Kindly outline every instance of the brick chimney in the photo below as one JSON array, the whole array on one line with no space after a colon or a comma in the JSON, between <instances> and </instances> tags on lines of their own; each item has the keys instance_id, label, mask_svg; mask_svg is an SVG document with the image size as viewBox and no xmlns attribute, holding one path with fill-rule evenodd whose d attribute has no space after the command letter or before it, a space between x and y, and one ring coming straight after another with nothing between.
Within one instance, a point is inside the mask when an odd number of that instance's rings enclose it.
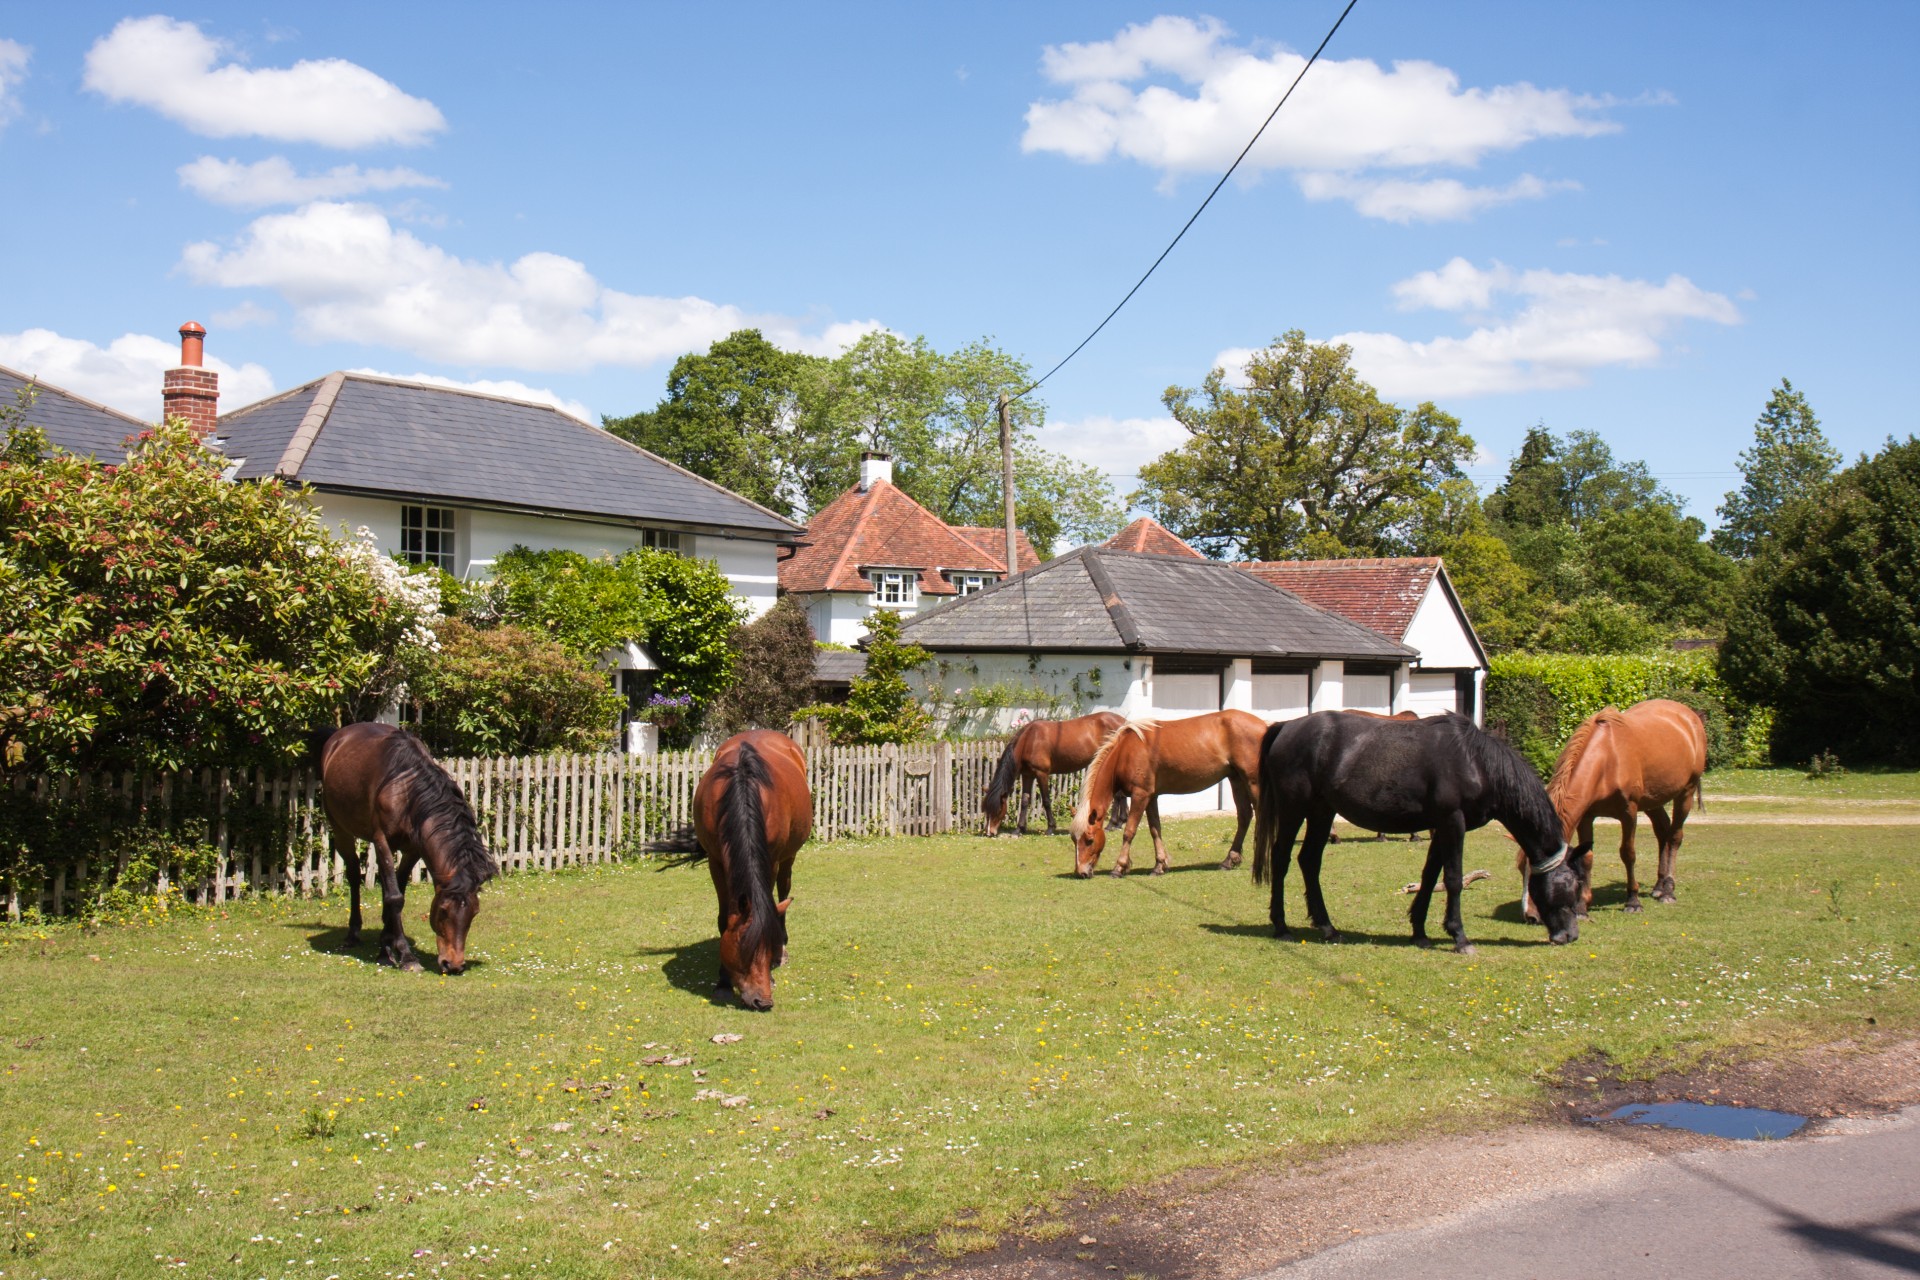
<instances>
[{"instance_id":1,"label":"brick chimney","mask_svg":"<svg viewBox=\"0 0 1920 1280\"><path fill-rule=\"evenodd\" d=\"M218 374L202 367L206 329L198 323L190 321L180 326L181 356L180 366L165 371L163 383L163 419L182 418L188 423L197 438L204 439L215 431L218 412Z\"/></svg>"}]
</instances>

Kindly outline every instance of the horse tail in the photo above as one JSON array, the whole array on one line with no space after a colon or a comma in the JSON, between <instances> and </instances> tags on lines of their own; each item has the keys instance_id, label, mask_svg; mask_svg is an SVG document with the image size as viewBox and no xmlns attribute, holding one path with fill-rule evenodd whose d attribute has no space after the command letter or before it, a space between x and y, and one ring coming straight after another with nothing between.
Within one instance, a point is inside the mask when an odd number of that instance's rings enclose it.
<instances>
[{"instance_id":1,"label":"horse tail","mask_svg":"<svg viewBox=\"0 0 1920 1280\"><path fill-rule=\"evenodd\" d=\"M1252 875L1255 885L1267 883L1270 849L1277 838L1279 789L1267 775L1269 751L1284 722L1277 722L1267 727L1262 735L1255 773L1258 784L1258 796L1253 843Z\"/></svg>"},{"instance_id":2,"label":"horse tail","mask_svg":"<svg viewBox=\"0 0 1920 1280\"><path fill-rule=\"evenodd\" d=\"M720 834L727 851L731 898L746 910L748 921L741 941L744 954L754 956L779 926L780 916L773 901L761 792L773 782L765 761L750 743L740 743L732 766L720 821Z\"/></svg>"},{"instance_id":3,"label":"horse tail","mask_svg":"<svg viewBox=\"0 0 1920 1280\"><path fill-rule=\"evenodd\" d=\"M988 820L996 823L1004 819L1007 806L1018 774L1017 747L1025 731L1024 729L1009 741L997 764L984 796L982 804L982 813Z\"/></svg>"},{"instance_id":4,"label":"horse tail","mask_svg":"<svg viewBox=\"0 0 1920 1280\"><path fill-rule=\"evenodd\" d=\"M329 726L308 731L306 742L309 762L316 770L323 766L326 743L339 731L337 727Z\"/></svg>"}]
</instances>

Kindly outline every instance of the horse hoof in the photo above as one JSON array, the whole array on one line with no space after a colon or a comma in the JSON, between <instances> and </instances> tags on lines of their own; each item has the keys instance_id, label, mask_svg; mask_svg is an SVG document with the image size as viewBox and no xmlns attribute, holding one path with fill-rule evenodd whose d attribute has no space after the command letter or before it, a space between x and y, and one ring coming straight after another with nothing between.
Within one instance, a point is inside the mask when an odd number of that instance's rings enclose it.
<instances>
[{"instance_id":1,"label":"horse hoof","mask_svg":"<svg viewBox=\"0 0 1920 1280\"><path fill-rule=\"evenodd\" d=\"M1279 940L1284 940L1289 938L1293 935L1290 929L1282 926L1275 926L1273 932L1274 937Z\"/></svg>"},{"instance_id":2,"label":"horse hoof","mask_svg":"<svg viewBox=\"0 0 1920 1280\"><path fill-rule=\"evenodd\" d=\"M1628 913L1638 914L1643 912L1644 908L1642 903L1638 899L1629 901L1623 905L1622 910Z\"/></svg>"},{"instance_id":3,"label":"horse hoof","mask_svg":"<svg viewBox=\"0 0 1920 1280\"><path fill-rule=\"evenodd\" d=\"M1341 941L1341 936L1338 931L1330 927L1323 927L1321 930L1323 941L1329 943L1337 943Z\"/></svg>"},{"instance_id":4,"label":"horse hoof","mask_svg":"<svg viewBox=\"0 0 1920 1280\"><path fill-rule=\"evenodd\" d=\"M1229 856L1220 863L1220 869L1228 871L1235 870L1241 865L1242 859L1240 855L1236 854Z\"/></svg>"},{"instance_id":5,"label":"horse hoof","mask_svg":"<svg viewBox=\"0 0 1920 1280\"><path fill-rule=\"evenodd\" d=\"M1127 868L1116 866L1109 873L1112 878L1123 878L1127 872Z\"/></svg>"},{"instance_id":6,"label":"horse hoof","mask_svg":"<svg viewBox=\"0 0 1920 1280\"><path fill-rule=\"evenodd\" d=\"M1475 947L1470 943L1463 940L1456 942L1454 948L1456 954L1463 955L1472 955L1477 954Z\"/></svg>"},{"instance_id":7,"label":"horse hoof","mask_svg":"<svg viewBox=\"0 0 1920 1280\"><path fill-rule=\"evenodd\" d=\"M424 972L424 967L417 958L409 957L404 963L399 966L403 972Z\"/></svg>"},{"instance_id":8,"label":"horse hoof","mask_svg":"<svg viewBox=\"0 0 1920 1280\"><path fill-rule=\"evenodd\" d=\"M1414 938L1415 945L1423 949L1430 949L1435 945L1433 940L1423 936Z\"/></svg>"}]
</instances>

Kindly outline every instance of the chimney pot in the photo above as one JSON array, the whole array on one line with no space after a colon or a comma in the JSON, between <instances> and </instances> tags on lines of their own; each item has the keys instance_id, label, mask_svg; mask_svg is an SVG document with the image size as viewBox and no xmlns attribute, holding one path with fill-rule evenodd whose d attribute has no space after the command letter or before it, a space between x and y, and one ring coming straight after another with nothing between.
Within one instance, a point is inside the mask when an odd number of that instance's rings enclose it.
<instances>
[{"instance_id":1,"label":"chimney pot","mask_svg":"<svg viewBox=\"0 0 1920 1280\"><path fill-rule=\"evenodd\" d=\"M205 328L197 322L189 321L180 326L179 333L181 340L181 367L197 367L203 366Z\"/></svg>"},{"instance_id":2,"label":"chimney pot","mask_svg":"<svg viewBox=\"0 0 1920 1280\"><path fill-rule=\"evenodd\" d=\"M212 434L217 424L218 408L218 374L203 367L205 328L197 322L190 321L180 326L181 348L181 365L165 372L163 379L163 419L181 418L187 421L197 438L204 440Z\"/></svg>"},{"instance_id":3,"label":"chimney pot","mask_svg":"<svg viewBox=\"0 0 1920 1280\"><path fill-rule=\"evenodd\" d=\"M868 490L877 480L892 484L892 456L888 453L876 451L866 451L861 454L860 471L860 487L862 491Z\"/></svg>"}]
</instances>

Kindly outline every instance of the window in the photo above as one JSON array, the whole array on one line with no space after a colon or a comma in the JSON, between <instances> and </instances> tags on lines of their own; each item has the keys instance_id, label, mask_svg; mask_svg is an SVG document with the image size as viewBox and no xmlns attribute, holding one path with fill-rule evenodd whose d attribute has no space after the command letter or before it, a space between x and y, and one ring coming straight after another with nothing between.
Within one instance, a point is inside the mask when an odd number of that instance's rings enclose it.
<instances>
[{"instance_id":1,"label":"window","mask_svg":"<svg viewBox=\"0 0 1920 1280\"><path fill-rule=\"evenodd\" d=\"M915 598L917 586L915 575L907 571L882 571L871 574L874 591L874 604L880 606L903 606L911 604Z\"/></svg>"},{"instance_id":2,"label":"window","mask_svg":"<svg viewBox=\"0 0 1920 1280\"><path fill-rule=\"evenodd\" d=\"M448 572L454 571L454 510L445 508L403 505L401 516L401 554L403 559L416 564L430 564Z\"/></svg>"},{"instance_id":3,"label":"window","mask_svg":"<svg viewBox=\"0 0 1920 1280\"><path fill-rule=\"evenodd\" d=\"M677 531L646 529L641 531L641 547L666 551L677 554L682 554L682 535Z\"/></svg>"},{"instance_id":4,"label":"window","mask_svg":"<svg viewBox=\"0 0 1920 1280\"><path fill-rule=\"evenodd\" d=\"M996 581L995 575L986 574L951 574L950 578L959 596L967 596L984 590Z\"/></svg>"}]
</instances>

